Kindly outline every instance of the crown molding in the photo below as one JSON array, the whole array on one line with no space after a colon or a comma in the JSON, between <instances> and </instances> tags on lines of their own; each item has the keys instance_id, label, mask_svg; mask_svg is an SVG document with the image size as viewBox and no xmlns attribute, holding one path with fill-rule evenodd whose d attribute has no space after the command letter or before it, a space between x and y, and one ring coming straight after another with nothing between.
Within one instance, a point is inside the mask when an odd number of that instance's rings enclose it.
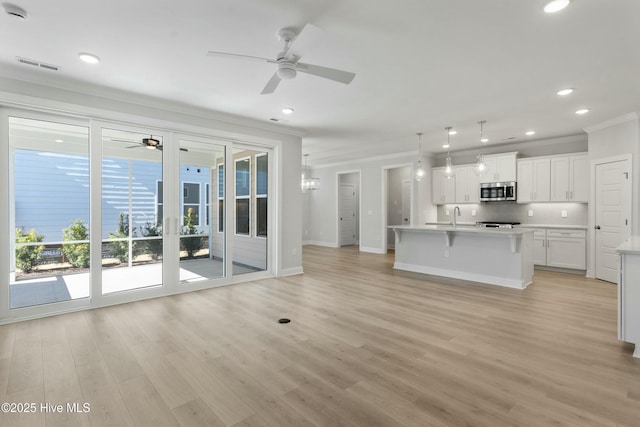
<instances>
[{"instance_id":1,"label":"crown molding","mask_svg":"<svg viewBox=\"0 0 640 427\"><path fill-rule=\"evenodd\" d=\"M640 118L639 114L636 112L632 112L627 114L590 126L584 128L584 131L589 134L595 132L617 125L630 121L637 120Z\"/></svg>"}]
</instances>

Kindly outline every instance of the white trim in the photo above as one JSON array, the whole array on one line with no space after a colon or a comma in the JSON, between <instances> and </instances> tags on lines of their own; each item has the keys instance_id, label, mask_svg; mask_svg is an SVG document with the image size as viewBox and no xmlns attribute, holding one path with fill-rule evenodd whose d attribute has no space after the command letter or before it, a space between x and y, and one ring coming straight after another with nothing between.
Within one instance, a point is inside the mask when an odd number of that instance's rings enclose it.
<instances>
[{"instance_id":1,"label":"white trim","mask_svg":"<svg viewBox=\"0 0 640 427\"><path fill-rule=\"evenodd\" d=\"M531 281L526 282L514 279L509 279L502 277L471 273L425 266L394 262L394 269L403 270L425 274L476 282L518 289L523 289L533 282Z\"/></svg>"},{"instance_id":2,"label":"white trim","mask_svg":"<svg viewBox=\"0 0 640 427\"><path fill-rule=\"evenodd\" d=\"M629 121L638 120L639 118L638 113L632 112L594 125L590 126L584 128L584 131L590 134L604 129L624 123Z\"/></svg>"},{"instance_id":3,"label":"white trim","mask_svg":"<svg viewBox=\"0 0 640 427\"><path fill-rule=\"evenodd\" d=\"M280 273L280 277L290 276L302 274L304 273L302 265L298 267L294 267L285 269L282 269Z\"/></svg>"},{"instance_id":4,"label":"white trim","mask_svg":"<svg viewBox=\"0 0 640 427\"><path fill-rule=\"evenodd\" d=\"M360 252L372 253L379 254L385 254L387 253L386 250L381 249L379 248L369 247L365 247L361 246L360 248Z\"/></svg>"},{"instance_id":5,"label":"white trim","mask_svg":"<svg viewBox=\"0 0 640 427\"><path fill-rule=\"evenodd\" d=\"M337 243L333 242L329 242L313 240L309 240L306 244L309 245L313 245L325 247L338 248L339 246Z\"/></svg>"}]
</instances>

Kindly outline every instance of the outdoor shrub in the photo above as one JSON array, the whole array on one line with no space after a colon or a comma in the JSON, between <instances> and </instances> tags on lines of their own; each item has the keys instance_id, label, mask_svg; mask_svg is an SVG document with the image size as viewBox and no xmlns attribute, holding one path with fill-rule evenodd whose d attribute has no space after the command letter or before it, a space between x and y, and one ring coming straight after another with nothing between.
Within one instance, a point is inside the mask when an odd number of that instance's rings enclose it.
<instances>
[{"instance_id":1,"label":"outdoor shrub","mask_svg":"<svg viewBox=\"0 0 640 427\"><path fill-rule=\"evenodd\" d=\"M118 241L110 243L111 250L111 254L118 259L122 263L128 263L129 257L129 242L128 241ZM123 212L120 212L117 229L115 233L109 233L110 238L129 238L129 216ZM135 241L132 244L132 252L135 245Z\"/></svg>"},{"instance_id":2,"label":"outdoor shrub","mask_svg":"<svg viewBox=\"0 0 640 427\"><path fill-rule=\"evenodd\" d=\"M162 252L162 239L151 239L149 240L144 240L140 242L143 245L146 252L151 255L154 261L158 260L159 256ZM151 223L146 223L141 229L141 235L144 237L162 236L162 228L161 221L155 224Z\"/></svg>"},{"instance_id":3,"label":"outdoor shrub","mask_svg":"<svg viewBox=\"0 0 640 427\"><path fill-rule=\"evenodd\" d=\"M25 273L30 273L38 263L40 255L44 248L44 245L30 245L28 246L21 246L16 248L16 267L23 271ZM16 231L16 243L25 243L42 242L44 238L44 235L37 234L33 228L25 235L21 229L17 228Z\"/></svg>"},{"instance_id":4,"label":"outdoor shrub","mask_svg":"<svg viewBox=\"0 0 640 427\"><path fill-rule=\"evenodd\" d=\"M194 236L203 233L199 233L195 224L197 217L192 208L189 208L186 215L184 215L184 226L181 231L181 235L188 235L191 237L182 237L180 240L181 249L186 251L188 258L193 258L198 251L203 248L206 238L199 236Z\"/></svg>"},{"instance_id":5,"label":"outdoor shrub","mask_svg":"<svg viewBox=\"0 0 640 427\"><path fill-rule=\"evenodd\" d=\"M70 244L64 244L62 250L67 260L73 267L84 268L89 267L90 255L89 243L74 243ZM72 222L68 228L63 229L63 241L73 241L88 240L89 236L88 228L82 219L77 219Z\"/></svg>"}]
</instances>

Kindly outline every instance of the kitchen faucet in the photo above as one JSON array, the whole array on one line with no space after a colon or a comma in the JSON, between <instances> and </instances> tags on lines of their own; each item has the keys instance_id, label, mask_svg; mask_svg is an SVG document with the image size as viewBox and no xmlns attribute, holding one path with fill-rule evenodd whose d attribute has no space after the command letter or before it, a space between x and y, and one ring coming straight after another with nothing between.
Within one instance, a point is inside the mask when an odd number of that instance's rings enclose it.
<instances>
[{"instance_id":1,"label":"kitchen faucet","mask_svg":"<svg viewBox=\"0 0 640 427\"><path fill-rule=\"evenodd\" d=\"M453 225L454 227L457 226L456 216L456 212L457 212L457 216L460 216L461 214L459 206L455 206L454 208L453 215Z\"/></svg>"}]
</instances>

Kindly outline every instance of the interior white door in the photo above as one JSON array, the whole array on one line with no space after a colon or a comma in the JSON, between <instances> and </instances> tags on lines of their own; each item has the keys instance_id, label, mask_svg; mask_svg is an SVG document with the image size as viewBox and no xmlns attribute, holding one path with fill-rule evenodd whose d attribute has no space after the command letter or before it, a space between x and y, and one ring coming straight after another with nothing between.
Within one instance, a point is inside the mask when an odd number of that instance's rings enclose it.
<instances>
[{"instance_id":1,"label":"interior white door","mask_svg":"<svg viewBox=\"0 0 640 427\"><path fill-rule=\"evenodd\" d=\"M402 225L410 225L411 223L410 211L411 199L411 182L408 180L404 180L402 183Z\"/></svg>"},{"instance_id":2,"label":"interior white door","mask_svg":"<svg viewBox=\"0 0 640 427\"><path fill-rule=\"evenodd\" d=\"M627 184L628 176L628 160L620 161L596 165L595 170L596 175L595 184L595 278L616 283L618 278L618 261L616 249L628 236L630 228L630 205L625 202L631 199L630 188Z\"/></svg>"},{"instance_id":3,"label":"interior white door","mask_svg":"<svg viewBox=\"0 0 640 427\"><path fill-rule=\"evenodd\" d=\"M340 246L352 245L356 243L355 216L355 188L353 184L340 184L340 193L339 200L340 204L339 208L340 216Z\"/></svg>"}]
</instances>

